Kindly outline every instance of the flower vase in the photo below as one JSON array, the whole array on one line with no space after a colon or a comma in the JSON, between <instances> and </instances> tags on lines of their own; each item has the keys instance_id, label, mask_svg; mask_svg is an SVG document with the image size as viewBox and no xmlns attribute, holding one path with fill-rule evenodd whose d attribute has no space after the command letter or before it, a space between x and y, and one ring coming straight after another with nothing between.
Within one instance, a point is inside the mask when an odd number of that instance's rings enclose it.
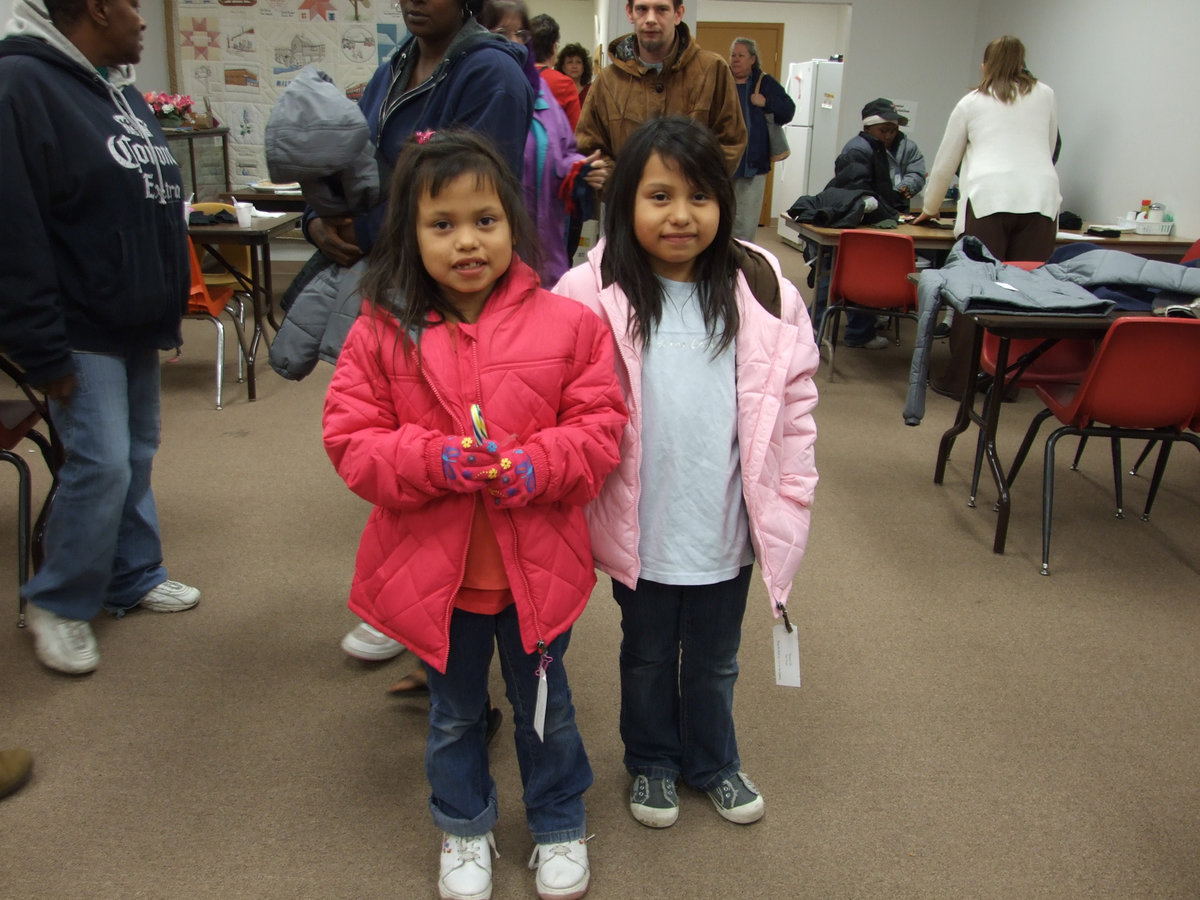
<instances>
[{"instance_id":1,"label":"flower vase","mask_svg":"<svg viewBox=\"0 0 1200 900\"><path fill-rule=\"evenodd\" d=\"M177 114L158 115L158 120L161 127L165 129L177 129L181 127L183 123L183 117Z\"/></svg>"}]
</instances>

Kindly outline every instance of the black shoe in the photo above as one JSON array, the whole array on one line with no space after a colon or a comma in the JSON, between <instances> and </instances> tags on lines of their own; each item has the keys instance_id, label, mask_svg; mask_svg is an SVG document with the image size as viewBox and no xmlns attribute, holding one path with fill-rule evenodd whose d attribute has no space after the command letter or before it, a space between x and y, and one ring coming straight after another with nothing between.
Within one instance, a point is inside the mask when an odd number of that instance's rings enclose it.
<instances>
[{"instance_id":1,"label":"black shoe","mask_svg":"<svg viewBox=\"0 0 1200 900\"><path fill-rule=\"evenodd\" d=\"M938 323L935 328L932 336L936 339L948 337L950 333L950 324L944 321Z\"/></svg>"}]
</instances>

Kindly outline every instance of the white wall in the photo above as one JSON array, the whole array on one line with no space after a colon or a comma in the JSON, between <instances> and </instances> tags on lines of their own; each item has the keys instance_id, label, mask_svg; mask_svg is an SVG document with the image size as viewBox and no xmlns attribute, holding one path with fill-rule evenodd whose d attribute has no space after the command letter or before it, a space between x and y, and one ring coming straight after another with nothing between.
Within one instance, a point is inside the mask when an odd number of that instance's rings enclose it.
<instances>
[{"instance_id":1,"label":"white wall","mask_svg":"<svg viewBox=\"0 0 1200 900\"><path fill-rule=\"evenodd\" d=\"M559 25L561 34L560 47L572 43L578 43L584 46L590 55L596 45L595 6L590 0L527 0L527 7L530 17L544 13L553 17Z\"/></svg>"},{"instance_id":2,"label":"white wall","mask_svg":"<svg viewBox=\"0 0 1200 900\"><path fill-rule=\"evenodd\" d=\"M1163 202L1176 218L1176 234L1200 238L1200 177L1197 173L1200 121L1196 113L1195 93L1200 83L1200 56L1196 54L1195 38L1200 29L1200 4L1193 0L1157 0L1141 3L1105 0L1046 3L1042 0L1010 0L981 7L972 62L976 67L988 40L1009 32L1026 43L1028 68L1056 91L1063 147L1058 165L1065 207L1092 221L1108 221L1147 198Z\"/></svg>"}]
</instances>

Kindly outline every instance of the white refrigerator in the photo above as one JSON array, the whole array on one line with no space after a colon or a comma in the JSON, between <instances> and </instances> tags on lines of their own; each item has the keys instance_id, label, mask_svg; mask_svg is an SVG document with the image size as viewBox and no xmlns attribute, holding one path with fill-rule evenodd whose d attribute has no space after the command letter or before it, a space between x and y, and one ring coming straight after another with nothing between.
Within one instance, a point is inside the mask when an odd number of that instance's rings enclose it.
<instances>
[{"instance_id":1,"label":"white refrigerator","mask_svg":"<svg viewBox=\"0 0 1200 900\"><path fill-rule=\"evenodd\" d=\"M778 234L790 243L797 244L796 232L786 225L784 213L798 197L819 193L834 176L834 162L840 150L837 139L840 110L843 62L814 59L807 62L790 63L784 87L797 106L792 122L784 127L790 149L790 157L774 166L774 182L772 206L779 218Z\"/></svg>"}]
</instances>

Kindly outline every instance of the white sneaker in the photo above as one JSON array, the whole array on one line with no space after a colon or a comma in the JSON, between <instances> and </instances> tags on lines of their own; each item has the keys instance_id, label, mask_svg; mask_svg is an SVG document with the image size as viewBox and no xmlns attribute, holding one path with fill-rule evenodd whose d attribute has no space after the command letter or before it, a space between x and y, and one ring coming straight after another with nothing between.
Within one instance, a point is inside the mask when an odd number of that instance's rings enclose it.
<instances>
[{"instance_id":1,"label":"white sneaker","mask_svg":"<svg viewBox=\"0 0 1200 900\"><path fill-rule=\"evenodd\" d=\"M348 656L365 661L380 661L393 658L404 652L405 646L363 621L349 632L341 641L341 648Z\"/></svg>"},{"instance_id":2,"label":"white sneaker","mask_svg":"<svg viewBox=\"0 0 1200 900\"><path fill-rule=\"evenodd\" d=\"M30 603L27 608L26 622L34 638L36 656L42 664L57 671L75 675L90 673L98 667L99 655L93 631L88 621L66 618Z\"/></svg>"},{"instance_id":3,"label":"white sneaker","mask_svg":"<svg viewBox=\"0 0 1200 900\"><path fill-rule=\"evenodd\" d=\"M492 852L497 854L493 836L490 831L483 835L464 837L443 833L438 887L441 900L490 900L492 893Z\"/></svg>"},{"instance_id":4,"label":"white sneaker","mask_svg":"<svg viewBox=\"0 0 1200 900\"><path fill-rule=\"evenodd\" d=\"M576 900L586 895L591 875L585 838L572 841L552 844L536 844L528 868L536 870L536 886L540 900Z\"/></svg>"},{"instance_id":5,"label":"white sneaker","mask_svg":"<svg viewBox=\"0 0 1200 900\"><path fill-rule=\"evenodd\" d=\"M201 592L195 588L176 581L166 580L145 594L139 602L138 606L143 609L159 612L168 613L188 610L196 606L201 598Z\"/></svg>"}]
</instances>

